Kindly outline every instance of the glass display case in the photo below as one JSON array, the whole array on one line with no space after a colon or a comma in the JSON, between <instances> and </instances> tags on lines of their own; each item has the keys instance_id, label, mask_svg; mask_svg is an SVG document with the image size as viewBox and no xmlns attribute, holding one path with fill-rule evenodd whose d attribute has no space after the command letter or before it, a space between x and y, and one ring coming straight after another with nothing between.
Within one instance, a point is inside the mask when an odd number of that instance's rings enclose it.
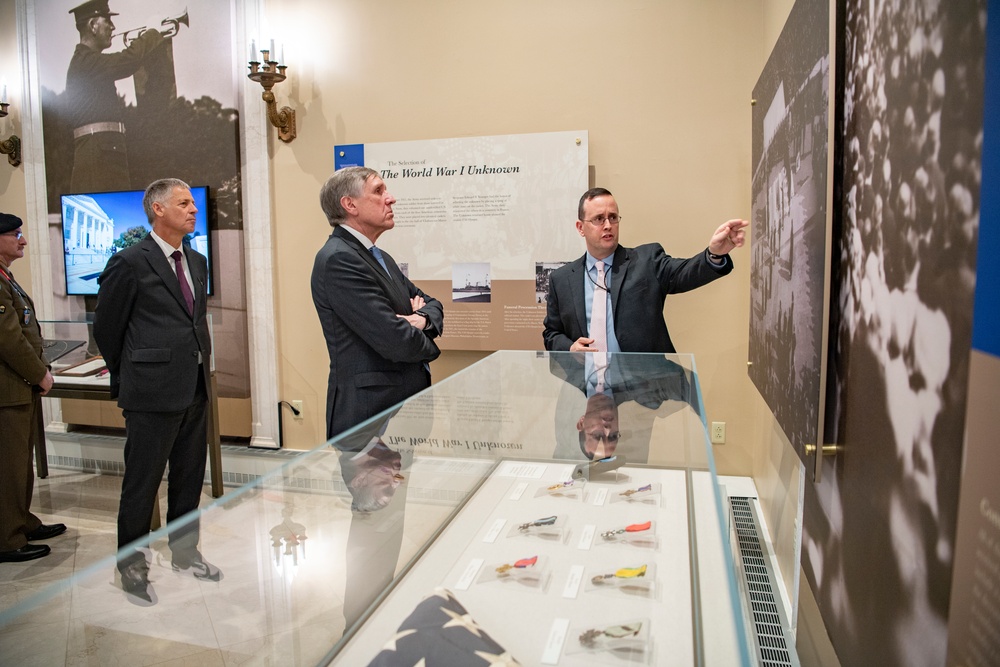
<instances>
[{"instance_id":1,"label":"glass display case","mask_svg":"<svg viewBox=\"0 0 1000 667\"><path fill-rule=\"evenodd\" d=\"M53 655L82 655L100 663L183 660L191 664L412 664L423 655L429 664L475 664L512 657L522 664L750 665L748 644L693 358L688 355L614 354L605 369L594 368L590 354L500 351L311 451L274 462L276 454L245 474L250 481L183 519L152 533L140 546L150 563L151 600L136 599L121 590L114 556L0 612L0 635L16 628L19 640L54 646ZM217 582L172 569L166 535L192 521L200 522L201 554L222 571Z\"/></svg>"}]
</instances>

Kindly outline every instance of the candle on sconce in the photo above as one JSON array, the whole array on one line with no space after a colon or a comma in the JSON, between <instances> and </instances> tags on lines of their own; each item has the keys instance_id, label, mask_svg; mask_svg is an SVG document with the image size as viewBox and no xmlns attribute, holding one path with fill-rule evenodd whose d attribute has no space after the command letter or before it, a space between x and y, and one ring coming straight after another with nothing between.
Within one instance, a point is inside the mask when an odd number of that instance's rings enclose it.
<instances>
[{"instance_id":1,"label":"candle on sconce","mask_svg":"<svg viewBox=\"0 0 1000 667\"><path fill-rule=\"evenodd\" d=\"M277 55L275 48L275 42L273 38L270 41L270 47L269 56L271 60L276 59Z\"/></svg>"},{"instance_id":2,"label":"candle on sconce","mask_svg":"<svg viewBox=\"0 0 1000 667\"><path fill-rule=\"evenodd\" d=\"M258 61L258 56L256 48L255 39L251 39L250 50L250 61Z\"/></svg>"},{"instance_id":3,"label":"candle on sconce","mask_svg":"<svg viewBox=\"0 0 1000 667\"><path fill-rule=\"evenodd\" d=\"M281 54L280 61L281 64L285 64L284 47L283 43L280 50Z\"/></svg>"},{"instance_id":4,"label":"candle on sconce","mask_svg":"<svg viewBox=\"0 0 1000 667\"><path fill-rule=\"evenodd\" d=\"M2 85L2 94L0 94L0 103L6 104L8 103L7 94L7 86L5 80Z\"/></svg>"}]
</instances>

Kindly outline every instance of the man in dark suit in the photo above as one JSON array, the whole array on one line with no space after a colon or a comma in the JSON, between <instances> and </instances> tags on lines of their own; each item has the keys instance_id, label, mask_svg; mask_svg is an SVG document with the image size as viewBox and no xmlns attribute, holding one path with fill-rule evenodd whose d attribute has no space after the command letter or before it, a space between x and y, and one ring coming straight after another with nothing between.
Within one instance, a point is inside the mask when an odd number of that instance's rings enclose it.
<instances>
[{"instance_id":1,"label":"man in dark suit","mask_svg":"<svg viewBox=\"0 0 1000 667\"><path fill-rule=\"evenodd\" d=\"M41 404L40 397L52 389L53 379L42 353L42 336L32 300L15 280L9 265L22 256L27 242L21 230L22 220L14 215L0 212L0 435L0 454L4 463L0 466L0 562L20 562L43 557L50 553L50 547L29 542L48 539L65 532L66 526L62 523L45 525L29 510L33 492L32 433Z\"/></svg>"},{"instance_id":2,"label":"man in dark suit","mask_svg":"<svg viewBox=\"0 0 1000 667\"><path fill-rule=\"evenodd\" d=\"M662 315L666 295L689 291L730 273L734 267L728 252L744 244L744 229L749 223L742 220L729 220L715 231L705 252L688 259L674 258L666 254L660 244L648 244L629 249L618 245L620 214L613 194L603 188L592 188L580 198L576 228L586 243L587 251L584 256L559 268L551 274L543 336L545 348L552 351L617 352L676 352ZM593 328L595 314L601 324Z\"/></svg>"},{"instance_id":3,"label":"man in dark suit","mask_svg":"<svg viewBox=\"0 0 1000 667\"><path fill-rule=\"evenodd\" d=\"M161 179L148 186L142 203L153 231L140 242L113 255L98 280L99 288L93 334L110 371L112 397L117 397L126 421L125 467L118 518L118 547L123 548L147 535L160 481L169 460L167 523L171 523L198 508L204 480L207 449L206 419L208 404L210 337L206 319L207 263L205 257L183 245L184 238L194 230L197 210L188 185L177 179ZM197 518L170 532L169 541L173 570L188 570L198 579L219 581L219 570L204 560L198 550L199 528ZM145 557L138 549L121 555L119 565L124 590L139 599L152 602Z\"/></svg>"},{"instance_id":4,"label":"man in dark suit","mask_svg":"<svg viewBox=\"0 0 1000 667\"><path fill-rule=\"evenodd\" d=\"M381 234L395 226L392 205L396 202L375 170L362 167L349 167L336 171L321 188L320 203L334 231L316 256L311 279L312 294L327 344L330 360L327 405L327 437L331 437L408 398L430 385L429 363L441 354L433 339L443 333L443 308L439 301L423 293L404 276L392 258L374 245Z\"/></svg>"}]
</instances>

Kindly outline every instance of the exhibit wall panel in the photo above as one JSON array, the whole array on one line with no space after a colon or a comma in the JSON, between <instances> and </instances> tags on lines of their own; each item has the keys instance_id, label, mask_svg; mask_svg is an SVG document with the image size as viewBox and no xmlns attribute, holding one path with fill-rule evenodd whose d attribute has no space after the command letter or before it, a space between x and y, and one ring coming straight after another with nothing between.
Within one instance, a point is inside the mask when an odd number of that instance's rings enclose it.
<instances>
[{"instance_id":1,"label":"exhibit wall panel","mask_svg":"<svg viewBox=\"0 0 1000 667\"><path fill-rule=\"evenodd\" d=\"M753 457L751 472L758 494L762 514L772 539L772 544L780 570L781 583L789 598L791 623L796 624L800 581L800 550L801 546L803 477L805 469L770 408L751 381L748 378L744 400L751 413L749 440ZM783 30L794 1L790 0L774 0L763 3L763 31L761 65L762 69ZM751 109L747 108L747 127L749 132ZM752 223L751 235L757 231ZM746 289L750 293L749 280Z\"/></svg>"}]
</instances>

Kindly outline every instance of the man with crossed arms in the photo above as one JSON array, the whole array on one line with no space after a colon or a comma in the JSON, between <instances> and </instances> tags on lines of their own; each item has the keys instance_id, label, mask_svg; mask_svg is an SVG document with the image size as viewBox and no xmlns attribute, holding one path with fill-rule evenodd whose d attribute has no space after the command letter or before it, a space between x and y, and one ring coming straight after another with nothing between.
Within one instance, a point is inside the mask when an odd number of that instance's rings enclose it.
<instances>
[{"instance_id":1,"label":"man with crossed arms","mask_svg":"<svg viewBox=\"0 0 1000 667\"><path fill-rule=\"evenodd\" d=\"M443 307L439 301L421 291L401 272L394 259L375 245L381 235L395 226L393 207L396 201L377 172L366 167L347 167L334 172L320 191L320 204L333 231L316 256L311 279L312 296L326 340L330 361L327 403L327 437L332 437L425 389L430 383L429 363L441 354L434 340L443 333Z\"/></svg>"}]
</instances>

